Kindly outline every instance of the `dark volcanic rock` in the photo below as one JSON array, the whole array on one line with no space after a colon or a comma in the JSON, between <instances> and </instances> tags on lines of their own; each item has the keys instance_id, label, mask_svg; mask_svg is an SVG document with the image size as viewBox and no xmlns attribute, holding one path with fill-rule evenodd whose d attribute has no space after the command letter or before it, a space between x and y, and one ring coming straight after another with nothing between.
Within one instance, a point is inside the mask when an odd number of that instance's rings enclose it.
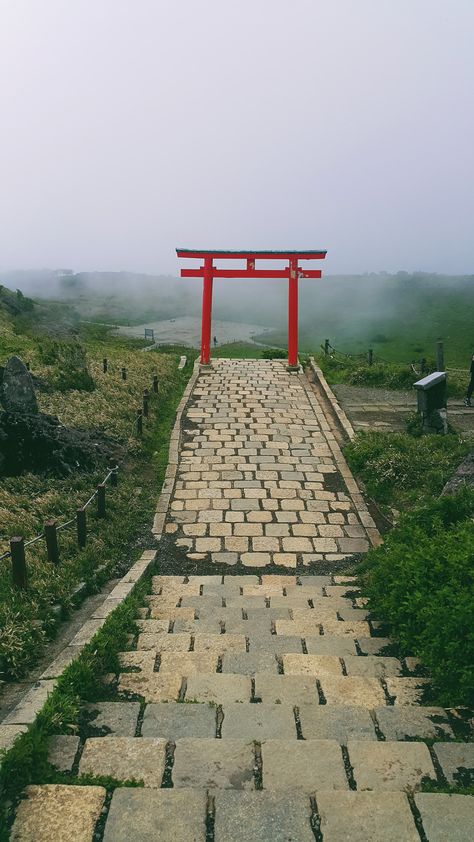
<instances>
[{"instance_id":1,"label":"dark volcanic rock","mask_svg":"<svg viewBox=\"0 0 474 842\"><path fill-rule=\"evenodd\" d=\"M0 390L0 403L7 412L17 413L29 415L39 413L38 407L33 384L30 374L26 366L20 358L16 356L12 356L8 361L2 371Z\"/></svg>"},{"instance_id":2,"label":"dark volcanic rock","mask_svg":"<svg viewBox=\"0 0 474 842\"><path fill-rule=\"evenodd\" d=\"M474 451L472 451L460 464L451 478L446 484L442 491L442 495L454 494L465 486L470 486L474 487Z\"/></svg>"},{"instance_id":3,"label":"dark volcanic rock","mask_svg":"<svg viewBox=\"0 0 474 842\"><path fill-rule=\"evenodd\" d=\"M0 475L15 476L27 471L46 473L57 476L66 476L76 470L89 470L117 459L122 451L120 445L97 430L68 428L62 426L57 417L43 414L24 415L19 413L3 412L0 416Z\"/></svg>"}]
</instances>

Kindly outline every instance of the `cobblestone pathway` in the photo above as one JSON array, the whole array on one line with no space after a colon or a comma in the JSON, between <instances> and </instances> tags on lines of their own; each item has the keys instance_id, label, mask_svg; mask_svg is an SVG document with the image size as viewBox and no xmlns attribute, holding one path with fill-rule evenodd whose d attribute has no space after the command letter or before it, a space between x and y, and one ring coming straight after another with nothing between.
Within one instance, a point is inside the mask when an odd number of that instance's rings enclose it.
<instances>
[{"instance_id":1,"label":"cobblestone pathway","mask_svg":"<svg viewBox=\"0 0 474 842\"><path fill-rule=\"evenodd\" d=\"M264 568L271 564L291 568L344 560L352 554L367 551L370 541L376 542L379 534L306 377L288 373L280 361L232 361L216 360L211 370L200 375L184 423L184 437L175 489L170 501L166 533L191 560L210 560L217 564Z\"/></svg>"},{"instance_id":2,"label":"cobblestone pathway","mask_svg":"<svg viewBox=\"0 0 474 842\"><path fill-rule=\"evenodd\" d=\"M467 842L473 838L474 798L418 792L422 779L452 783L459 769L474 767L474 743L456 742L457 719L453 712L421 704L427 681L414 658L401 660L384 654L389 643L368 613L351 577L308 574L308 561L321 560L327 565L352 551L365 549L373 526L349 475L346 491L327 490L326 477L345 468L324 418L300 378L288 375L280 365L248 363L219 364L199 379L185 423L196 422L182 451L175 493L170 501L169 536L190 542L184 553L198 554L197 561L264 567L244 575L156 575L138 620L138 633L120 657L121 672L111 678L114 699L87 706L88 724L80 737L57 737L51 742L50 760L67 772L142 781L143 787L118 787L111 797L102 786L34 786L19 807L11 839L32 842L65 840L119 842L256 842L346 842ZM264 571L271 562L295 568L281 574Z\"/></svg>"}]
</instances>

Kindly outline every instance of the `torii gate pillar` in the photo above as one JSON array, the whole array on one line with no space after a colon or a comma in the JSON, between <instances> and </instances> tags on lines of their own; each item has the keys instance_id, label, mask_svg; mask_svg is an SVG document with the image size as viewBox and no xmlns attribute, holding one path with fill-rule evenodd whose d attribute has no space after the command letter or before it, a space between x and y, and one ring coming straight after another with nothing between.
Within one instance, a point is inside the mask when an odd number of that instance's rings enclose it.
<instances>
[{"instance_id":1,"label":"torii gate pillar","mask_svg":"<svg viewBox=\"0 0 474 842\"><path fill-rule=\"evenodd\" d=\"M288 367L295 371L298 367L298 278L321 278L321 270L302 270L299 266L299 260L325 259L326 250L294 251L287 252L281 251L218 251L177 249L177 257L192 258L202 258L205 263L198 269L181 269L181 277L203 277L203 283L201 341L201 365L210 365L213 281L215 277L240 278L288 278ZM214 266L214 259L246 259L246 269L222 269ZM283 269L255 269L256 259L273 260L288 260L288 266Z\"/></svg>"},{"instance_id":2,"label":"torii gate pillar","mask_svg":"<svg viewBox=\"0 0 474 842\"><path fill-rule=\"evenodd\" d=\"M213 269L213 257L205 257L204 266L202 306L201 343L201 365L210 365L211 328L212 318Z\"/></svg>"}]
</instances>

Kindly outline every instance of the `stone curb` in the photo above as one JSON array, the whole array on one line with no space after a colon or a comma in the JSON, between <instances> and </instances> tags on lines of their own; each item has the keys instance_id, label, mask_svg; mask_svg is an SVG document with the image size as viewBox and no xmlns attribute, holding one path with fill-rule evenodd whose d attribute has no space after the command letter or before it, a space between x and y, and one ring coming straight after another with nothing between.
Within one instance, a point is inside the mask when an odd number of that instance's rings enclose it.
<instances>
[{"instance_id":1,"label":"stone curb","mask_svg":"<svg viewBox=\"0 0 474 842\"><path fill-rule=\"evenodd\" d=\"M109 615L121 604L146 573L156 558L157 550L146 550L109 593L102 604L83 625L70 642L56 657L42 674L34 686L26 692L20 701L0 723L0 748L9 750L17 736L25 731L35 720L50 694L56 686L57 680L65 670L80 654L85 647L104 624ZM157 513L152 531L157 541L161 536L170 496L173 489L178 464L181 417L195 383L199 375L199 365L197 360L192 375L185 389L177 411L176 420L170 440L169 461L162 492L158 502Z\"/></svg>"},{"instance_id":2,"label":"stone curb","mask_svg":"<svg viewBox=\"0 0 474 842\"><path fill-rule=\"evenodd\" d=\"M344 431L352 442L355 436L355 431L345 412L341 407L337 399L326 380L322 371L316 364L314 357L310 357L310 367L318 380L336 416Z\"/></svg>"},{"instance_id":3,"label":"stone curb","mask_svg":"<svg viewBox=\"0 0 474 842\"><path fill-rule=\"evenodd\" d=\"M369 540L373 547L379 546L382 542L382 537L373 519L368 510L362 493L351 471L323 413L314 395L307 385L305 376L303 374L301 381L311 405L324 432L338 469L344 480L348 493L351 498ZM355 437L355 433L343 411L340 407L322 372L314 362L314 358L310 358L310 366L323 388L340 423L351 440ZM345 418L349 429L346 429L341 416ZM339 413L335 410L337 406ZM352 435L348 432L350 428Z\"/></svg>"},{"instance_id":4,"label":"stone curb","mask_svg":"<svg viewBox=\"0 0 474 842\"><path fill-rule=\"evenodd\" d=\"M152 534L157 542L161 539L168 510L176 479L179 457L181 434L181 422L183 413L187 405L201 370L198 357L194 364L193 372L184 391L180 402L177 409L175 422L170 439L168 466L165 474L165 478L157 504L152 529Z\"/></svg>"}]
</instances>

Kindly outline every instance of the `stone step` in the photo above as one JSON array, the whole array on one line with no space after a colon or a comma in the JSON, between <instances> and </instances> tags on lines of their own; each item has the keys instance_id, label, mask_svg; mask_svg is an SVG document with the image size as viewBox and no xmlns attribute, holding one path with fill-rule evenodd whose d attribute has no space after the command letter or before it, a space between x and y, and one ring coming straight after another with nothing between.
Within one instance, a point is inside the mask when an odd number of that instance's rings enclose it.
<instances>
[{"instance_id":1,"label":"stone step","mask_svg":"<svg viewBox=\"0 0 474 842\"><path fill-rule=\"evenodd\" d=\"M285 706L272 706L271 710L254 705L251 714L235 706L222 723L222 740L211 737L181 736L173 741L158 737L94 737L86 740L79 763L79 774L113 778L123 781L141 781L145 787L158 789L171 783L176 788L187 787L207 789L219 789L287 791L312 793L319 788L340 790L401 791L419 789L424 779L436 780L437 776L428 747L422 742L404 741L377 741L371 731L369 719L363 720L362 711L345 720L338 718L308 721L307 732L311 733L311 725L320 726L318 739L298 739L292 711ZM208 709L205 716L199 716L197 711L185 720L190 732L195 729L204 735L212 731L213 721ZM335 739L320 738L321 733L330 733L343 733L347 746L343 746ZM146 724L146 733L154 733L154 724L150 716Z\"/></svg>"},{"instance_id":2,"label":"stone step","mask_svg":"<svg viewBox=\"0 0 474 842\"><path fill-rule=\"evenodd\" d=\"M289 842L314 842L315 829L325 842L400 842L419 842L420 837L410 803L405 793L394 791L348 791L320 788L313 793L282 791L241 791L229 789L214 789L208 792L195 788L161 789L119 787L114 791L105 821L103 842L148 842L156 838L163 842L206 842L210 830L215 842ZM27 798L19 803L10 842L62 842L73 838L78 842L90 842L107 806L105 788L97 786L44 785L27 787ZM426 842L471 842L474 823L474 797L427 793L414 793L414 803Z\"/></svg>"},{"instance_id":3,"label":"stone step","mask_svg":"<svg viewBox=\"0 0 474 842\"><path fill-rule=\"evenodd\" d=\"M371 710L361 706L319 705L316 684L305 677L262 674L256 675L254 687L255 702L243 701L236 705L231 692L239 697L239 685L234 683L229 691L231 700L218 707L214 703L178 703L173 701L146 704L142 714L141 728L139 724L140 705L135 702L100 702L87 705L84 709L88 724L83 726L90 737L106 735L133 737L138 735L175 741L183 737L225 738L239 736L254 740L261 740L276 735L294 739L331 739L345 746L349 740L455 740L447 713L442 708L409 706L379 707ZM446 777L451 780L458 767L474 768L474 743L436 742L434 750L441 755L438 760ZM71 769L80 739L72 736L57 736L54 756L69 757L71 750ZM199 676L201 690L210 691L203 678ZM444 754L451 764L445 767ZM243 676L245 691L249 686Z\"/></svg>"}]
</instances>

